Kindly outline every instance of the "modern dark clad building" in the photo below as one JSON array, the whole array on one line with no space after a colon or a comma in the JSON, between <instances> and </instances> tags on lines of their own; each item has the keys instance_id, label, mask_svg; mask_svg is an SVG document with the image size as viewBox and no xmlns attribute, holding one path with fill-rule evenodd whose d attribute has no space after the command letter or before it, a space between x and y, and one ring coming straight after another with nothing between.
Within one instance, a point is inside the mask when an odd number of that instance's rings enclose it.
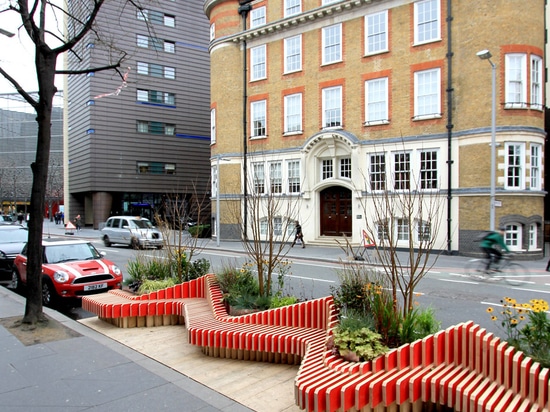
<instances>
[{"instance_id":1,"label":"modern dark clad building","mask_svg":"<svg viewBox=\"0 0 550 412\"><path fill-rule=\"evenodd\" d=\"M208 198L210 183L209 159L210 155L209 24L202 10L203 2L198 0L186 1L161 0L146 3L146 8L139 11L125 2L109 2L104 5L97 20L97 34L91 33L69 56L68 66L70 70L82 70L111 64L126 54L124 62L117 74L112 70L68 76L68 212L71 219L78 214L82 215L86 224L96 228L112 214L129 214L153 217L155 211L161 210L166 199L176 199L187 208L201 199Z\"/></svg>"}]
</instances>

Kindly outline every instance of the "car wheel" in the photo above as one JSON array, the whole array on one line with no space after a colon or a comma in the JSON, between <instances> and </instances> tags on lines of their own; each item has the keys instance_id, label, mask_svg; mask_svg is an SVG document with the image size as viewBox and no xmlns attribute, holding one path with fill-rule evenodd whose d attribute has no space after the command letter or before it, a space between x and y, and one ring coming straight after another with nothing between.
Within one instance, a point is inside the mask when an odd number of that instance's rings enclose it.
<instances>
[{"instance_id":1,"label":"car wheel","mask_svg":"<svg viewBox=\"0 0 550 412\"><path fill-rule=\"evenodd\" d=\"M42 286L42 302L44 306L51 307L55 307L57 299L57 296L56 291L51 282L49 279L43 279Z\"/></svg>"},{"instance_id":2,"label":"car wheel","mask_svg":"<svg viewBox=\"0 0 550 412\"><path fill-rule=\"evenodd\" d=\"M21 280L20 276L16 269L13 269L12 274L12 276L9 288L18 293L21 292L23 286Z\"/></svg>"},{"instance_id":3,"label":"car wheel","mask_svg":"<svg viewBox=\"0 0 550 412\"><path fill-rule=\"evenodd\" d=\"M141 248L140 247L139 242L137 238L133 237L131 240L131 248L136 250Z\"/></svg>"},{"instance_id":4,"label":"car wheel","mask_svg":"<svg viewBox=\"0 0 550 412\"><path fill-rule=\"evenodd\" d=\"M104 236L103 240L104 244L107 247L109 247L113 244L110 241L109 237L108 236Z\"/></svg>"}]
</instances>

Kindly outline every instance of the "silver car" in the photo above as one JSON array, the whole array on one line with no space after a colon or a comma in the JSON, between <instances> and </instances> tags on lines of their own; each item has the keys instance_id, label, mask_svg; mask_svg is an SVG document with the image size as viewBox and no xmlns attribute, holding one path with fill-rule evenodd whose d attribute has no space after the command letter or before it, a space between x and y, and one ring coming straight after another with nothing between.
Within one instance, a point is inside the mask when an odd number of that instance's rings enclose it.
<instances>
[{"instance_id":1,"label":"silver car","mask_svg":"<svg viewBox=\"0 0 550 412\"><path fill-rule=\"evenodd\" d=\"M164 244L163 239L162 232L152 225L151 220L137 216L113 216L108 219L104 226L100 231L103 242L108 247L114 244L123 244L128 245L135 249L142 249L148 247L152 247L162 249Z\"/></svg>"}]
</instances>

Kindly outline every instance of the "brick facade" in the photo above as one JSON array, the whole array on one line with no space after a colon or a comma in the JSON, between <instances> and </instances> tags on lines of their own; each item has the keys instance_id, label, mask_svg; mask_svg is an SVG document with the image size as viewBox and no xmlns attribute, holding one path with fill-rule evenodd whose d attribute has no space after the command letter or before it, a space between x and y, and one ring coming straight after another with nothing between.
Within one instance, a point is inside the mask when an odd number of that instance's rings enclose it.
<instances>
[{"instance_id":1,"label":"brick facade","mask_svg":"<svg viewBox=\"0 0 550 412\"><path fill-rule=\"evenodd\" d=\"M210 48L212 74L211 108L215 108L216 143L212 147L213 163L217 156L231 159L232 165L241 165L239 174L231 167L232 178L241 177L241 192L224 187L223 175L230 171L229 164L220 165L222 199L239 197L243 191L243 49L246 41L247 63L247 140L249 188L252 177L251 164L258 162L282 162L284 188L286 183L285 161L300 160L300 211L282 218L299 219L310 242L331 242L345 232L355 244L360 242L362 230L367 229L377 238L373 209L377 192L371 186L373 153L384 154L387 168L386 185L395 187L399 153L409 155L411 188L423 179L426 151L436 158L436 186L423 192L439 203L438 230L432 229L432 235L437 237L436 248L449 249L454 253L473 254L477 247L470 240L475 232L489 229L491 142L491 65L475 56L481 49L489 49L496 68L496 164L496 225L508 225L510 246L535 258L543 255L544 166L544 100L537 98L533 90L543 88L544 2L529 0L519 9L514 2L499 0L490 4L471 0L448 2L444 0L408 1L340 1L304 0L298 13L285 17L285 0L253 2L247 15L245 32L237 0L208 0L203 7L214 28ZM330 187L349 191L351 200L345 213L351 224L334 236L328 234L321 193ZM367 87L374 87L376 79L388 79L382 99L387 107L387 117L370 123L367 117ZM386 47L372 53L366 50L369 19L375 15L385 17ZM285 132L285 95L301 95L301 131ZM336 127L323 123L327 111L324 93L335 86L342 95ZM301 40L300 69L285 73L285 41L298 36ZM266 101L265 136L253 136L251 102ZM250 51L265 45L265 75L253 79L254 62ZM334 41L342 57L330 63L322 62L326 43ZM435 111L422 113L423 81L430 81L429 99ZM429 40L421 42L419 20L426 16L431 28ZM321 174L323 160L333 159L334 176L327 178ZM251 15L264 7L265 23L254 27ZM351 163L349 174L342 176L342 159ZM324 30L335 26L336 38L325 37ZM513 94L515 85L522 90L521 96ZM416 226L410 225L408 234L413 237ZM447 215L451 219L450 230L446 226ZM266 171L266 188L271 183ZM450 181L452 196L447 196ZM530 160L532 152L539 158ZM520 82L511 81L515 74Z\"/></svg>"}]
</instances>

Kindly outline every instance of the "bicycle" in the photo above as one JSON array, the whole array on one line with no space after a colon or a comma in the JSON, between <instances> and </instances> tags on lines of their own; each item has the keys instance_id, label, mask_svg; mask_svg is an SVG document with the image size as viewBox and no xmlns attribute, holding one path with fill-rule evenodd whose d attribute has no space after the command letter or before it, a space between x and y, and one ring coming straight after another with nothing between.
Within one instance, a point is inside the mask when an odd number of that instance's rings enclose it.
<instances>
[{"instance_id":1,"label":"bicycle","mask_svg":"<svg viewBox=\"0 0 550 412\"><path fill-rule=\"evenodd\" d=\"M486 257L469 260L465 266L465 274L472 278L485 281L496 280L494 281L502 280L512 286L520 286L529 282L530 277L525 267L518 263L513 261L511 256L509 254L503 255L498 264L492 256L491 259ZM489 265L488 267L487 264L490 259Z\"/></svg>"}]
</instances>

